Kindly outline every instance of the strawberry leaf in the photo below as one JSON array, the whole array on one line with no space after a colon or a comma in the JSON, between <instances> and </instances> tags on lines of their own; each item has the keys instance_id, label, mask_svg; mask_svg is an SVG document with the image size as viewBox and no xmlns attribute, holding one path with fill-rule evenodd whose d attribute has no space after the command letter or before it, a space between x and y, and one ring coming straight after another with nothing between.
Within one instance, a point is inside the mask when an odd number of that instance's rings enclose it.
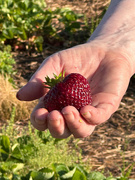
<instances>
[{"instance_id":1,"label":"strawberry leaf","mask_svg":"<svg viewBox=\"0 0 135 180\"><path fill-rule=\"evenodd\" d=\"M48 76L45 77L45 83L44 81L45 86L44 84L45 88L49 88L50 89L56 85L57 83L62 82L65 76L65 70L62 74L62 71L58 76L55 74L53 74L54 78L51 78Z\"/></svg>"}]
</instances>

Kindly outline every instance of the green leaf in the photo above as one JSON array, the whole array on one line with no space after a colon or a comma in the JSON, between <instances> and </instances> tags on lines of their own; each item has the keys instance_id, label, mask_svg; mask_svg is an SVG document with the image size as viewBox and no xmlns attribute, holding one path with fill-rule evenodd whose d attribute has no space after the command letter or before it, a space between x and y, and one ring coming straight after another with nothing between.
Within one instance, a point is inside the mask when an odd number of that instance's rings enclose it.
<instances>
[{"instance_id":1,"label":"green leaf","mask_svg":"<svg viewBox=\"0 0 135 180\"><path fill-rule=\"evenodd\" d=\"M57 76L56 74L52 74L54 75L54 78L49 78L49 76L46 76L45 78L46 82L44 82L45 86L45 87L50 89L56 85L58 83L62 81L63 81L63 80L65 76L65 70L62 74L62 72Z\"/></svg>"},{"instance_id":2,"label":"green leaf","mask_svg":"<svg viewBox=\"0 0 135 180\"><path fill-rule=\"evenodd\" d=\"M6 161L9 156L9 152L8 154L5 150L1 149L0 150L1 156L4 161Z\"/></svg>"},{"instance_id":3,"label":"green leaf","mask_svg":"<svg viewBox=\"0 0 135 180\"><path fill-rule=\"evenodd\" d=\"M117 180L130 180L128 178L124 177L121 177L117 178ZM133 180L132 178L131 180Z\"/></svg>"},{"instance_id":4,"label":"green leaf","mask_svg":"<svg viewBox=\"0 0 135 180\"><path fill-rule=\"evenodd\" d=\"M72 180L87 180L85 175L77 169L76 170L72 178Z\"/></svg>"},{"instance_id":5,"label":"green leaf","mask_svg":"<svg viewBox=\"0 0 135 180\"><path fill-rule=\"evenodd\" d=\"M41 172L42 172L45 178L48 179L52 178L54 175L54 171L48 168L44 168L46 167L43 168L38 171Z\"/></svg>"},{"instance_id":6,"label":"green leaf","mask_svg":"<svg viewBox=\"0 0 135 180\"><path fill-rule=\"evenodd\" d=\"M79 29L80 27L80 22L73 22L70 26L71 29L75 28L73 29Z\"/></svg>"},{"instance_id":7,"label":"green leaf","mask_svg":"<svg viewBox=\"0 0 135 180\"><path fill-rule=\"evenodd\" d=\"M14 145L12 153L11 158L18 160L22 162L23 156L23 154L20 150L19 145L15 144L15 147Z\"/></svg>"},{"instance_id":8,"label":"green leaf","mask_svg":"<svg viewBox=\"0 0 135 180\"><path fill-rule=\"evenodd\" d=\"M51 25L52 19L52 15L51 17L52 11L50 14L49 10L44 21L43 27L44 25L44 27L47 26Z\"/></svg>"},{"instance_id":9,"label":"green leaf","mask_svg":"<svg viewBox=\"0 0 135 180\"><path fill-rule=\"evenodd\" d=\"M113 177L110 177L106 178L106 180L117 180L117 179Z\"/></svg>"},{"instance_id":10,"label":"green leaf","mask_svg":"<svg viewBox=\"0 0 135 180\"><path fill-rule=\"evenodd\" d=\"M54 143L55 144L57 144L59 142L64 140L65 139L61 139L55 138Z\"/></svg>"},{"instance_id":11,"label":"green leaf","mask_svg":"<svg viewBox=\"0 0 135 180\"><path fill-rule=\"evenodd\" d=\"M91 180L104 180L106 178L102 173L94 171L95 172L91 172L88 176L88 179Z\"/></svg>"},{"instance_id":12,"label":"green leaf","mask_svg":"<svg viewBox=\"0 0 135 180\"><path fill-rule=\"evenodd\" d=\"M16 163L9 161L5 162L2 162L0 168L0 172L4 173L8 173L7 174L11 172L14 173L20 170L21 169L23 169L24 165L23 163Z\"/></svg>"},{"instance_id":13,"label":"green leaf","mask_svg":"<svg viewBox=\"0 0 135 180\"><path fill-rule=\"evenodd\" d=\"M38 171L39 172L35 171L31 172L30 177L34 180L47 180L53 177L54 173L55 172L49 171L46 167L46 172L42 172Z\"/></svg>"},{"instance_id":14,"label":"green leaf","mask_svg":"<svg viewBox=\"0 0 135 180\"><path fill-rule=\"evenodd\" d=\"M10 154L5 151L6 150L1 149L0 148L0 152L3 154L7 155L8 156Z\"/></svg>"},{"instance_id":15,"label":"green leaf","mask_svg":"<svg viewBox=\"0 0 135 180\"><path fill-rule=\"evenodd\" d=\"M69 168L64 164L53 164L52 166L54 171L60 175L61 176L66 173L69 172Z\"/></svg>"},{"instance_id":16,"label":"green leaf","mask_svg":"<svg viewBox=\"0 0 135 180\"><path fill-rule=\"evenodd\" d=\"M16 165L15 163L12 169L12 170L14 173L18 171L19 170L23 169L24 165L23 163L16 163Z\"/></svg>"},{"instance_id":17,"label":"green leaf","mask_svg":"<svg viewBox=\"0 0 135 180\"><path fill-rule=\"evenodd\" d=\"M41 172L38 172L35 171L31 172L30 178L31 176L32 180L44 180L44 178Z\"/></svg>"},{"instance_id":18,"label":"green leaf","mask_svg":"<svg viewBox=\"0 0 135 180\"><path fill-rule=\"evenodd\" d=\"M86 172L82 166L76 165L76 167L78 170L84 174L88 174Z\"/></svg>"},{"instance_id":19,"label":"green leaf","mask_svg":"<svg viewBox=\"0 0 135 180\"><path fill-rule=\"evenodd\" d=\"M72 178L76 170L76 168L74 168L74 169L66 173L61 176L62 179L67 179Z\"/></svg>"},{"instance_id":20,"label":"green leaf","mask_svg":"<svg viewBox=\"0 0 135 180\"><path fill-rule=\"evenodd\" d=\"M43 51L43 37L42 36L38 36L35 40L34 43L35 41L36 46L38 51L41 52Z\"/></svg>"},{"instance_id":21,"label":"green leaf","mask_svg":"<svg viewBox=\"0 0 135 180\"><path fill-rule=\"evenodd\" d=\"M25 0L22 1L24 2L18 1L18 5L19 9L25 10L27 12L30 2L31 1Z\"/></svg>"},{"instance_id":22,"label":"green leaf","mask_svg":"<svg viewBox=\"0 0 135 180\"><path fill-rule=\"evenodd\" d=\"M0 168L0 172L4 173L8 171L9 171L9 167L8 169L9 165L9 162L2 162ZM11 164L11 163L10 162L10 164Z\"/></svg>"},{"instance_id":23,"label":"green leaf","mask_svg":"<svg viewBox=\"0 0 135 180\"><path fill-rule=\"evenodd\" d=\"M21 180L23 179L19 176L21 175L13 174L12 180Z\"/></svg>"},{"instance_id":24,"label":"green leaf","mask_svg":"<svg viewBox=\"0 0 135 180\"><path fill-rule=\"evenodd\" d=\"M27 34L24 28L22 27L18 29L18 36L23 40L27 40L28 36L27 38Z\"/></svg>"},{"instance_id":25,"label":"green leaf","mask_svg":"<svg viewBox=\"0 0 135 180\"><path fill-rule=\"evenodd\" d=\"M8 153L9 153L10 149L10 140L8 136L4 135L2 137L1 143L2 149Z\"/></svg>"},{"instance_id":26,"label":"green leaf","mask_svg":"<svg viewBox=\"0 0 135 180\"><path fill-rule=\"evenodd\" d=\"M16 143L11 147L12 151L13 152L17 146L20 146L18 145L20 144Z\"/></svg>"},{"instance_id":27,"label":"green leaf","mask_svg":"<svg viewBox=\"0 0 135 180\"><path fill-rule=\"evenodd\" d=\"M13 39L14 35L13 31L11 30L13 29L4 29L2 32L3 36L7 38L8 39Z\"/></svg>"}]
</instances>

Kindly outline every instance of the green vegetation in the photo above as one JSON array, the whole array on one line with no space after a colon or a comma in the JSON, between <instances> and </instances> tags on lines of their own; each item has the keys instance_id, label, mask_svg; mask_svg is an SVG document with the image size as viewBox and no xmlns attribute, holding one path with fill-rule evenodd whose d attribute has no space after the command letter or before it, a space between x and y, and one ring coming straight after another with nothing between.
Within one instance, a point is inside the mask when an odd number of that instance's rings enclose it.
<instances>
[{"instance_id":1,"label":"green vegetation","mask_svg":"<svg viewBox=\"0 0 135 180\"><path fill-rule=\"evenodd\" d=\"M35 130L32 129L30 125L25 129L24 128L19 136L18 137L19 131L15 130L14 127L15 108L13 108L11 117L9 123L7 127L3 127L2 132L0 136L0 160L1 164L0 171L0 178L7 178L15 176L16 172L21 178L24 174L28 174L31 170L33 175L35 170L36 171L37 171L42 168L43 169L38 172L44 172L51 171L47 168L51 168L53 163L55 169L55 164L66 164L65 167L67 166L71 166L76 162L80 162L81 164L81 154L74 149L70 149L68 145L69 139L64 140L54 139L50 134L48 131L46 133Z\"/></svg>"},{"instance_id":2,"label":"green vegetation","mask_svg":"<svg viewBox=\"0 0 135 180\"><path fill-rule=\"evenodd\" d=\"M84 24L82 20L83 16L82 14L76 14L75 12L68 8L57 8L54 10L48 9L46 8L46 4L44 0L40 1L30 0L19 1L15 0L4 0L0 1L0 41L2 41L8 44L12 45L12 48L21 49L29 51L29 52L33 50L33 49L39 52L43 52L43 44L45 40L45 43L50 43L56 41L64 43L65 42L65 38L63 38L63 35L67 37L68 35L68 40L73 37L72 36L73 32L80 31L84 26Z\"/></svg>"},{"instance_id":3,"label":"green vegetation","mask_svg":"<svg viewBox=\"0 0 135 180\"><path fill-rule=\"evenodd\" d=\"M14 75L16 71L14 70L13 65L16 63L12 56L11 51L11 47L10 45L6 46L3 46L1 43L0 52L0 74L4 76L5 78L8 77L8 80L13 83L13 75Z\"/></svg>"},{"instance_id":4,"label":"green vegetation","mask_svg":"<svg viewBox=\"0 0 135 180\"><path fill-rule=\"evenodd\" d=\"M111 177L105 177L102 173L94 171L87 172L85 165L82 163L82 159L81 152L76 148L69 148L69 142L71 139L71 137L65 140L56 139L52 137L48 131L43 132L33 129L30 125L26 128L25 128L20 132L14 128L14 120L16 108L13 108L10 120L8 126L3 127L2 131L0 135L0 179L3 180L48 180L59 180L63 179L72 180L114 180L127 180L133 167L132 165L127 173L123 167L123 173L122 177L117 178Z\"/></svg>"}]
</instances>

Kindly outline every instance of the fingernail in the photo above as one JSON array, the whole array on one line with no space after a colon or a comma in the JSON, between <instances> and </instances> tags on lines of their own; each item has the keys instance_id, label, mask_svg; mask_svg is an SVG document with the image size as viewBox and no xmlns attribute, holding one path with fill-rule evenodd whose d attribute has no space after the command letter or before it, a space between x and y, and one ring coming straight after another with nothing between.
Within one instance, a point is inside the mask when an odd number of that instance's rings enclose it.
<instances>
[{"instance_id":1,"label":"fingernail","mask_svg":"<svg viewBox=\"0 0 135 180\"><path fill-rule=\"evenodd\" d=\"M19 92L17 92L16 97L18 100L22 100L21 99L19 95Z\"/></svg>"},{"instance_id":2,"label":"fingernail","mask_svg":"<svg viewBox=\"0 0 135 180\"><path fill-rule=\"evenodd\" d=\"M91 116L90 112L87 112L82 114L84 118L89 119L91 118Z\"/></svg>"},{"instance_id":3,"label":"fingernail","mask_svg":"<svg viewBox=\"0 0 135 180\"><path fill-rule=\"evenodd\" d=\"M20 88L16 95L16 98L21 101L23 100L23 98L22 96L21 98L22 94L21 92L24 86Z\"/></svg>"},{"instance_id":4,"label":"fingernail","mask_svg":"<svg viewBox=\"0 0 135 180\"><path fill-rule=\"evenodd\" d=\"M38 124L42 125L45 124L45 121L40 119L36 119L35 117L35 122Z\"/></svg>"},{"instance_id":5,"label":"fingernail","mask_svg":"<svg viewBox=\"0 0 135 180\"><path fill-rule=\"evenodd\" d=\"M54 127L54 124L56 128L57 127L60 125L60 121L61 120L57 119L52 120L54 119L49 119L49 123L52 124L53 124Z\"/></svg>"},{"instance_id":6,"label":"fingernail","mask_svg":"<svg viewBox=\"0 0 135 180\"><path fill-rule=\"evenodd\" d=\"M66 112L62 112L63 116L64 114L65 119L68 119L66 120L70 119L70 120L74 121L75 117L74 119L74 116L72 112L68 113Z\"/></svg>"}]
</instances>

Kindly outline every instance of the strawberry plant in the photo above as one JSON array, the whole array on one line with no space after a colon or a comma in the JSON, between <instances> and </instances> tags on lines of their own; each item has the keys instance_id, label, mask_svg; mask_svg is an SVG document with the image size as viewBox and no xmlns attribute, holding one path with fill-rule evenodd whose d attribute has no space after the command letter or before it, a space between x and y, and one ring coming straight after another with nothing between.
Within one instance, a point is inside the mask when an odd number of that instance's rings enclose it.
<instances>
[{"instance_id":1,"label":"strawberry plant","mask_svg":"<svg viewBox=\"0 0 135 180\"><path fill-rule=\"evenodd\" d=\"M2 162L0 168L0 179L6 180L15 179L18 177L20 180L19 175L15 174L20 170L23 169L24 165L23 163L19 163L7 162Z\"/></svg>"},{"instance_id":2,"label":"strawberry plant","mask_svg":"<svg viewBox=\"0 0 135 180\"><path fill-rule=\"evenodd\" d=\"M81 28L81 22L77 20L82 19L82 15L74 13L73 11L67 8L58 8L54 10L48 9L47 10L46 3L42 0L43 1L27 0L20 1L12 0L8 0L2 1L4 0L0 1L0 40L6 43L7 44L11 44L14 50L15 49L22 50L27 50L32 51L33 48L40 52L43 51L43 40L47 40L53 38L57 40L62 39L65 41L61 35L60 36L60 32L65 31L71 35L71 33Z\"/></svg>"},{"instance_id":3,"label":"strawberry plant","mask_svg":"<svg viewBox=\"0 0 135 180\"><path fill-rule=\"evenodd\" d=\"M12 57L11 53L9 51L5 50L4 51L0 51L0 73L4 75L4 76L8 75L8 76L12 75L15 71L13 69L13 64L15 64L15 61Z\"/></svg>"},{"instance_id":4,"label":"strawberry plant","mask_svg":"<svg viewBox=\"0 0 135 180\"><path fill-rule=\"evenodd\" d=\"M36 26L38 26L40 22L43 18L43 16L42 14L44 13L43 8L47 7L46 6L45 2L43 0L39 2L38 2L34 0L26 0L22 1L10 0L12 1L7 0L5 1L1 1L0 4L1 22L0 20L1 27L0 31L1 29L2 36L8 39L12 39L16 36L19 36L21 39L26 40L31 33L33 33L34 30L36 30Z\"/></svg>"},{"instance_id":5,"label":"strawberry plant","mask_svg":"<svg viewBox=\"0 0 135 180\"><path fill-rule=\"evenodd\" d=\"M38 28L43 21L44 19L44 9L46 6L46 2L45 4L44 0L40 1L30 0L19 1L13 0L10 1L8 0L4 1L0 1L0 26L0 39L4 41L7 41L6 43L8 43L7 38L8 39L15 39L15 45L13 40L12 45L13 46L15 46L17 42L17 39L19 39L26 42L25 43L26 45L30 45L29 42L29 38L31 38L38 30L39 32ZM36 41L36 44L39 44L39 39L37 43ZM41 47L38 49L41 50ZM39 36L38 34L37 37Z\"/></svg>"},{"instance_id":6,"label":"strawberry plant","mask_svg":"<svg viewBox=\"0 0 135 180\"><path fill-rule=\"evenodd\" d=\"M69 33L72 33L76 31L77 28L78 30L81 26L81 24L78 20L82 18L83 16L82 14L78 14L73 11L69 8L63 8L62 10L61 8L59 21L63 23L65 26L65 31Z\"/></svg>"},{"instance_id":7,"label":"strawberry plant","mask_svg":"<svg viewBox=\"0 0 135 180\"><path fill-rule=\"evenodd\" d=\"M1 46L0 51L0 75L1 73L4 77L8 77L8 80L12 83L14 83L12 76L14 74L15 74L16 71L14 70L13 66L15 63L15 61L13 57L12 56L11 51L11 47L9 46Z\"/></svg>"},{"instance_id":8,"label":"strawberry plant","mask_svg":"<svg viewBox=\"0 0 135 180\"><path fill-rule=\"evenodd\" d=\"M69 165L69 158L74 153L72 148L72 153L71 153L67 152L66 156L68 156L68 160L64 163L56 162L49 162L48 165L44 165L48 159L48 155L50 160L53 155L57 156L57 149L63 153L59 157L65 158L63 156L65 149L63 150L61 145L57 143L62 142L65 148L66 145L64 140L58 141L53 138L48 131L46 133L35 130L35 132L32 132L31 129L24 131L25 135L23 134L19 135L19 137L14 134L14 138L10 133L11 139L7 134L9 130L6 129L5 132L0 135L0 179L3 180L60 180L115 180L133 180L128 178L130 174L131 170L124 176L124 174L120 177L115 178L111 176L107 177L100 172L94 171L87 172L82 165L76 164ZM40 157L44 163L39 166L36 165L40 162ZM36 164L34 165L33 161L30 160L36 157ZM29 135L26 135L26 132L29 132ZM45 147L48 149L44 152ZM12 127L9 127L11 132ZM54 151L51 149L55 148ZM68 154L69 153L69 157Z\"/></svg>"},{"instance_id":9,"label":"strawberry plant","mask_svg":"<svg viewBox=\"0 0 135 180\"><path fill-rule=\"evenodd\" d=\"M82 166L75 165L73 166L67 166L64 164L53 164L52 163L51 168L44 167L38 170L33 170L28 172L28 174L21 176L16 172L23 168L23 164L19 163L17 164L11 165L11 163L3 164L2 162L2 165L0 169L0 172L4 172L1 174L0 173L0 178L3 180L17 180L15 179L24 180L63 180L102 180L131 180L123 177L117 178L111 177L105 177L102 173L94 171L89 173L87 171L86 172ZM13 169L13 172L11 173L10 169Z\"/></svg>"},{"instance_id":10,"label":"strawberry plant","mask_svg":"<svg viewBox=\"0 0 135 180\"><path fill-rule=\"evenodd\" d=\"M21 152L26 150L30 152L28 153L32 153L30 151L31 149L29 148L34 148L32 145L32 147L28 145L25 145L25 147L23 146L22 148L21 144L17 143L16 143L12 145L12 144L8 136L4 135L3 134L0 138L1 146L0 150L1 156L2 161L10 161L21 162L26 161L24 160L28 158L24 157L25 155L26 154Z\"/></svg>"}]
</instances>

